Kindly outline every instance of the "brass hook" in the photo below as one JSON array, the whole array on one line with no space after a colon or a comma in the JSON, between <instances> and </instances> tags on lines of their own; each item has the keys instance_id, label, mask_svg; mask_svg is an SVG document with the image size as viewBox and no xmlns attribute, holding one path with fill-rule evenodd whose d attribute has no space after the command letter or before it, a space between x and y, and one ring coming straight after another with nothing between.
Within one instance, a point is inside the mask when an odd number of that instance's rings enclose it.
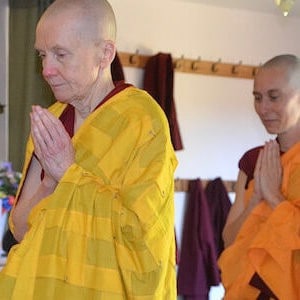
<instances>
[{"instance_id":1,"label":"brass hook","mask_svg":"<svg viewBox=\"0 0 300 300\"><path fill-rule=\"evenodd\" d=\"M213 63L211 67L211 71L214 73L218 72L218 68L216 67L218 63L219 64L221 61L221 60L220 58L217 62Z\"/></svg>"},{"instance_id":2,"label":"brass hook","mask_svg":"<svg viewBox=\"0 0 300 300\"><path fill-rule=\"evenodd\" d=\"M237 72L238 67L242 65L242 61L241 61L237 64L239 65L233 65L232 67L232 71L231 69L232 74L238 74L238 70Z\"/></svg>"}]
</instances>

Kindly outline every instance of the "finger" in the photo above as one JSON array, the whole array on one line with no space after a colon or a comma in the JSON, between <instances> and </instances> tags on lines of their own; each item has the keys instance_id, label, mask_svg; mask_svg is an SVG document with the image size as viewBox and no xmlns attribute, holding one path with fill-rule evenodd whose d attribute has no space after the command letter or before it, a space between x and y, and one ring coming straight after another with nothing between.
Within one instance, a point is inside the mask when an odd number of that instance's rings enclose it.
<instances>
[{"instance_id":1,"label":"finger","mask_svg":"<svg viewBox=\"0 0 300 300\"><path fill-rule=\"evenodd\" d=\"M69 135L68 134L65 129L61 121L46 109L40 108L42 107L37 107L36 109L40 116L45 126L48 130L50 134L53 139L60 138L64 138Z\"/></svg>"},{"instance_id":2,"label":"finger","mask_svg":"<svg viewBox=\"0 0 300 300\"><path fill-rule=\"evenodd\" d=\"M44 169L47 164L47 162L49 159L53 162L53 155L57 154L57 149L55 148L55 144L51 138L47 136L45 129L41 123L41 122L37 114L34 115L33 111L32 113L32 135L35 148L35 153Z\"/></svg>"},{"instance_id":3,"label":"finger","mask_svg":"<svg viewBox=\"0 0 300 300\"><path fill-rule=\"evenodd\" d=\"M270 164L270 158L269 154L270 150L270 144L269 142L265 142L265 144L262 152L261 165L262 172L266 172L266 171L268 168Z\"/></svg>"},{"instance_id":4,"label":"finger","mask_svg":"<svg viewBox=\"0 0 300 300\"><path fill-rule=\"evenodd\" d=\"M46 147L44 140L41 135L41 133L39 129L39 125L38 127L33 113L30 114L31 124L31 134L35 149L36 154L40 154L42 151L42 147L43 149L45 145Z\"/></svg>"},{"instance_id":5,"label":"finger","mask_svg":"<svg viewBox=\"0 0 300 300\"><path fill-rule=\"evenodd\" d=\"M50 147L52 142L51 138L39 115L36 111L37 110L33 109L31 115L31 129L33 138L36 146L39 153L46 153L48 147Z\"/></svg>"},{"instance_id":6,"label":"finger","mask_svg":"<svg viewBox=\"0 0 300 300\"><path fill-rule=\"evenodd\" d=\"M261 165L262 161L263 149L260 150L260 151L256 162L253 177L254 175L254 194L259 195L261 195Z\"/></svg>"},{"instance_id":7,"label":"finger","mask_svg":"<svg viewBox=\"0 0 300 300\"><path fill-rule=\"evenodd\" d=\"M264 149L261 149L259 152L259 153L256 163L254 171L254 176L257 176L260 172L262 164L262 160Z\"/></svg>"},{"instance_id":8,"label":"finger","mask_svg":"<svg viewBox=\"0 0 300 300\"><path fill-rule=\"evenodd\" d=\"M274 163L275 167L281 175L282 170L281 159L280 152L280 148L278 143L276 142L274 142L273 147L273 151Z\"/></svg>"},{"instance_id":9,"label":"finger","mask_svg":"<svg viewBox=\"0 0 300 300\"><path fill-rule=\"evenodd\" d=\"M37 106L33 106L32 109L32 115L35 126L38 127L40 132L47 131L47 127L44 116L41 108ZM46 133L47 132L43 133L46 134Z\"/></svg>"},{"instance_id":10,"label":"finger","mask_svg":"<svg viewBox=\"0 0 300 300\"><path fill-rule=\"evenodd\" d=\"M269 143L269 145L268 160L270 169L274 169L277 170L280 168L281 168L280 156L280 152L278 143L275 141L273 141Z\"/></svg>"},{"instance_id":11,"label":"finger","mask_svg":"<svg viewBox=\"0 0 300 300\"><path fill-rule=\"evenodd\" d=\"M258 191L260 184L261 171L262 163L263 149L261 149L258 156L254 171L254 177L255 187Z\"/></svg>"},{"instance_id":12,"label":"finger","mask_svg":"<svg viewBox=\"0 0 300 300\"><path fill-rule=\"evenodd\" d=\"M45 109L38 106L33 107L33 117L36 127L35 129L38 136L41 137L42 141L40 141L40 147L42 152L45 157L55 155L60 149L64 148L65 144L69 141L65 134L65 130L61 122L55 117Z\"/></svg>"}]
</instances>

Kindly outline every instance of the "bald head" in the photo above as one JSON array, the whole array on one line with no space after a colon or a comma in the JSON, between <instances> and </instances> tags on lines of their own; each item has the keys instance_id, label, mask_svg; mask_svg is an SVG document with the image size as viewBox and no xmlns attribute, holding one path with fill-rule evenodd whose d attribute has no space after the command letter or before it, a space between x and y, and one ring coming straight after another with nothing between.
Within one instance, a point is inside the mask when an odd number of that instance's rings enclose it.
<instances>
[{"instance_id":1,"label":"bald head","mask_svg":"<svg viewBox=\"0 0 300 300\"><path fill-rule=\"evenodd\" d=\"M78 26L74 29L78 31L78 35L91 38L96 42L100 42L104 40L109 40L115 42L116 36L116 22L113 10L110 4L105 0L55 0L48 8L42 16L39 23L52 18L60 17L64 17L72 21Z\"/></svg>"},{"instance_id":2,"label":"bald head","mask_svg":"<svg viewBox=\"0 0 300 300\"><path fill-rule=\"evenodd\" d=\"M56 98L63 102L75 104L81 110L91 111L92 103L98 99L102 99L114 86L111 75L111 64L116 54L115 40L116 26L115 17L112 8L106 0L56 0L44 13L38 23L36 30L35 48L42 60L43 76L53 90ZM86 104L87 108L82 106L82 102Z\"/></svg>"},{"instance_id":3,"label":"bald head","mask_svg":"<svg viewBox=\"0 0 300 300\"><path fill-rule=\"evenodd\" d=\"M284 55L279 55L274 57L266 62L261 66L259 72L258 71L259 74L260 70L269 69L274 69L279 70L282 74L282 76L290 86L296 89L300 89L300 60L297 56L290 54L282 54Z\"/></svg>"}]
</instances>

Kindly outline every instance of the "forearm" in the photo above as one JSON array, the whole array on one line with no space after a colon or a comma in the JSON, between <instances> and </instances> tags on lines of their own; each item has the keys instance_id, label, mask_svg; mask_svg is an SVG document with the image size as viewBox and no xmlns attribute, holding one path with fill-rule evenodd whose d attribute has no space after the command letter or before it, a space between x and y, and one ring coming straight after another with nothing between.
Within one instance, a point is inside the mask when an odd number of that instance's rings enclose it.
<instances>
[{"instance_id":1,"label":"forearm","mask_svg":"<svg viewBox=\"0 0 300 300\"><path fill-rule=\"evenodd\" d=\"M32 197L27 199L20 197L17 203L12 212L12 220L14 227L14 236L16 240L20 242L23 238L28 229L28 225L27 221L30 213L34 206L36 205L43 199L49 195L53 192L55 188L54 183L50 184L50 182L42 181L37 190Z\"/></svg>"},{"instance_id":2,"label":"forearm","mask_svg":"<svg viewBox=\"0 0 300 300\"><path fill-rule=\"evenodd\" d=\"M237 217L233 219L229 213L229 215L223 231L223 236L224 244L225 248L229 247L234 241L239 231L243 224L256 206L259 202L259 200L256 195L253 195L248 204L237 216Z\"/></svg>"}]
</instances>

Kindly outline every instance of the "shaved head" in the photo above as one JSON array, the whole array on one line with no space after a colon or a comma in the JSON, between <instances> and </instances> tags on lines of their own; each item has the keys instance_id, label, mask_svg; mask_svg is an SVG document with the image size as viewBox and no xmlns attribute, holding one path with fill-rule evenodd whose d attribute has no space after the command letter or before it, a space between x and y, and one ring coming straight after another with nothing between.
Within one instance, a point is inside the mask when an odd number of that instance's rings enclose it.
<instances>
[{"instance_id":1,"label":"shaved head","mask_svg":"<svg viewBox=\"0 0 300 300\"><path fill-rule=\"evenodd\" d=\"M105 0L55 0L44 13L38 23L36 30L35 48L42 60L43 72L43 76L50 86L56 97L60 101L66 103L70 103L82 111L90 111L97 99L102 99L114 86L111 75L111 64L115 56L116 50L115 40L116 32L116 23L114 13L109 3Z\"/></svg>"},{"instance_id":2,"label":"shaved head","mask_svg":"<svg viewBox=\"0 0 300 300\"><path fill-rule=\"evenodd\" d=\"M116 22L113 10L110 4L105 0L55 0L48 8L42 16L39 22L40 23L59 16L63 16L71 21L73 20L76 27L77 34L86 37L93 39L97 43L105 40L109 40L115 42L116 36Z\"/></svg>"},{"instance_id":3,"label":"shaved head","mask_svg":"<svg viewBox=\"0 0 300 300\"><path fill-rule=\"evenodd\" d=\"M300 89L300 61L298 57L294 55L290 54L282 54L284 55L279 55L274 57L263 64L260 68L261 69L269 69L273 68L278 70L279 68L282 72L282 75L286 80L289 84L292 87L296 89Z\"/></svg>"}]
</instances>

